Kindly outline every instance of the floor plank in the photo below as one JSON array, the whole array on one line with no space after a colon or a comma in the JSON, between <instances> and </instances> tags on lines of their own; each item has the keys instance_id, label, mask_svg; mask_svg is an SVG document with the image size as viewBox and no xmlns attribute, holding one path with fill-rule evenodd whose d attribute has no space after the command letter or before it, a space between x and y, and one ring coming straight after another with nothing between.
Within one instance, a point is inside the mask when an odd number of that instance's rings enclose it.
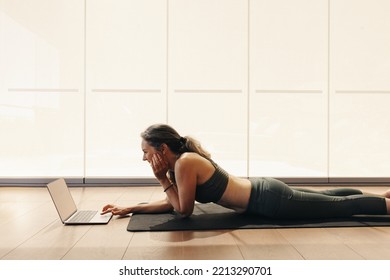
<instances>
[{"instance_id":1,"label":"floor plank","mask_svg":"<svg viewBox=\"0 0 390 280\"><path fill-rule=\"evenodd\" d=\"M231 234L235 239L239 248L243 255L244 259L257 259L280 260L288 259L291 260L298 260L303 258L297 249L293 246L290 243L278 230L272 229L263 229L259 230L255 229L250 229L246 230L236 230L231 232Z\"/></svg>"},{"instance_id":2,"label":"floor plank","mask_svg":"<svg viewBox=\"0 0 390 280\"><path fill-rule=\"evenodd\" d=\"M390 260L390 228L386 227L366 227L364 228L353 228L327 229L331 233L339 238L345 245L349 247L365 259L376 260L385 259Z\"/></svg>"},{"instance_id":3,"label":"floor plank","mask_svg":"<svg viewBox=\"0 0 390 280\"><path fill-rule=\"evenodd\" d=\"M278 229L279 233L301 254L304 259L311 260L331 260L344 259L355 260L362 259L364 258L347 245L339 238L329 233L326 229L320 228L308 228L304 229L300 228L296 229Z\"/></svg>"},{"instance_id":4,"label":"floor plank","mask_svg":"<svg viewBox=\"0 0 390 280\"><path fill-rule=\"evenodd\" d=\"M115 260L122 259L126 251L128 245L133 236L133 233L127 232L126 228L129 221L125 218L121 219L112 219L108 225L100 225L92 226L64 256L63 259L75 260Z\"/></svg>"}]
</instances>

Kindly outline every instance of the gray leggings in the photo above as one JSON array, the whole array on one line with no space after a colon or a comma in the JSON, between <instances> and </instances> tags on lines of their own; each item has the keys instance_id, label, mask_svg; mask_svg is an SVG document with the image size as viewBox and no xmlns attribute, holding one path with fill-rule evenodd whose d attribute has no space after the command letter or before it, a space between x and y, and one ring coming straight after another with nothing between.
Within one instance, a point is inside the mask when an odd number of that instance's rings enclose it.
<instances>
[{"instance_id":1,"label":"gray leggings","mask_svg":"<svg viewBox=\"0 0 390 280\"><path fill-rule=\"evenodd\" d=\"M258 178L251 179L252 189L249 202L246 213L251 214L257 214L268 217L296 219L303 218L325 218L346 217L359 214L376 215L383 215L387 214L385 198L381 197L365 195L359 190L348 188L336 188L332 190L318 191L297 188L293 188L278 180L271 178Z\"/></svg>"}]
</instances>

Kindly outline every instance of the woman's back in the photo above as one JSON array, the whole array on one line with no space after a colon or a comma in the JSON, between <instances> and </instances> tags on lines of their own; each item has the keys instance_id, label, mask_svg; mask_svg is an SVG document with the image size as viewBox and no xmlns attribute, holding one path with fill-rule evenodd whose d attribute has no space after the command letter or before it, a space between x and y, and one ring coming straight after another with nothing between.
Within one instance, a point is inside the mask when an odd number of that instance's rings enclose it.
<instances>
[{"instance_id":1,"label":"woman's back","mask_svg":"<svg viewBox=\"0 0 390 280\"><path fill-rule=\"evenodd\" d=\"M249 199L251 188L250 180L237 177L229 174L212 161L201 156L195 153L184 153L179 160L187 162L185 164L191 165L191 169L195 170L196 174L196 199L200 202L214 202L226 207L234 209L241 212L245 211ZM180 175L185 176L185 173ZM214 200L216 196L218 199Z\"/></svg>"}]
</instances>

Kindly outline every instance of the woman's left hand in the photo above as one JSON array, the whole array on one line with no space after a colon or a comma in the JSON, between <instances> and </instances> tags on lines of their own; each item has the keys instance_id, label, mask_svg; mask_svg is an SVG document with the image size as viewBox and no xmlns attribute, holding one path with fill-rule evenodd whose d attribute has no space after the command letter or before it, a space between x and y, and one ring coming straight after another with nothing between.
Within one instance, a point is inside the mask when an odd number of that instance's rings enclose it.
<instances>
[{"instance_id":1,"label":"woman's left hand","mask_svg":"<svg viewBox=\"0 0 390 280\"><path fill-rule=\"evenodd\" d=\"M167 161L164 160L161 155L156 153L152 157L151 165L153 172L155 176L158 180L163 180L167 178L168 166L168 165Z\"/></svg>"}]
</instances>

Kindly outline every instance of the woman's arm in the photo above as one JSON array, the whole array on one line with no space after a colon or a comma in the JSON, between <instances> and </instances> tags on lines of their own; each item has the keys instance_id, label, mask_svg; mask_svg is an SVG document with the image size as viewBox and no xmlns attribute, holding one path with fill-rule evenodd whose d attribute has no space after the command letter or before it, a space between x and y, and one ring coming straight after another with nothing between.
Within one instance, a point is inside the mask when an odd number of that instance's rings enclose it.
<instances>
[{"instance_id":1,"label":"woman's arm","mask_svg":"<svg viewBox=\"0 0 390 280\"><path fill-rule=\"evenodd\" d=\"M178 209L174 209L184 216L189 216L193 213L195 201L195 197L197 177L193 162L188 158L182 158L176 162L175 171L176 178L177 188L171 191L167 191L168 198L173 206L177 205Z\"/></svg>"},{"instance_id":2,"label":"woman's arm","mask_svg":"<svg viewBox=\"0 0 390 280\"><path fill-rule=\"evenodd\" d=\"M175 165L175 169L176 185L171 186L172 184L166 175L168 170L166 164L160 155L155 154L152 161L152 165L153 171L156 177L159 181L167 195L167 197L170 203L177 212L184 216L190 216L193 212L195 200L196 176L196 172L191 159L187 158L182 158L178 159Z\"/></svg>"},{"instance_id":3,"label":"woman's arm","mask_svg":"<svg viewBox=\"0 0 390 280\"><path fill-rule=\"evenodd\" d=\"M128 207L122 207L110 204L104 206L101 213L102 215L110 212L114 215L126 215L132 213L164 213L173 211L173 208L168 199L166 197L166 199L149 203L144 204L140 204Z\"/></svg>"}]
</instances>

